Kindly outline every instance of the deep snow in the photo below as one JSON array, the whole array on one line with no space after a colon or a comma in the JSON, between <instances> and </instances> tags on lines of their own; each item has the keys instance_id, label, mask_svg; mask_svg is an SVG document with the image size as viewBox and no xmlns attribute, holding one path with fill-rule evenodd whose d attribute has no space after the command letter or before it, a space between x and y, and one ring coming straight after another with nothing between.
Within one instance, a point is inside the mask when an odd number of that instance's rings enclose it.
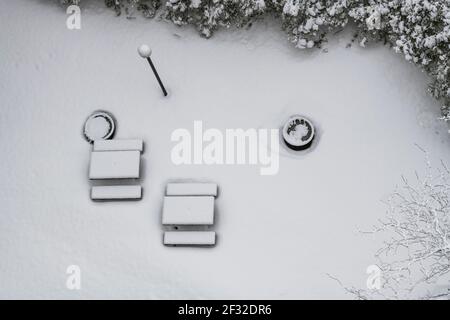
<instances>
[{"instance_id":1,"label":"deep snow","mask_svg":"<svg viewBox=\"0 0 450 320\"><path fill-rule=\"evenodd\" d=\"M399 183L401 174L409 175L424 168L424 157L415 144L427 150L435 162L450 159L450 138L446 125L438 121L439 104L426 94L427 76L385 47L345 48L351 39L351 31L333 36L328 46L328 53L317 51L306 53L292 48L275 22L262 22L250 29L218 32L211 40L201 39L192 28L181 28L156 20L118 18L101 4L91 3L82 9L82 30L67 30L65 12L52 1L0 0L0 143L2 150L0 173L0 298L347 298L343 290L325 274L333 274L346 283L364 288L366 281L366 267L374 263L373 254L383 239L360 235L357 228L369 228L386 210L381 201ZM279 175L262 177L255 166L174 166L170 160L170 133L178 127L192 129L194 120L203 120L207 128L278 128L292 114L303 114L315 122L319 138L314 149L299 156L282 148ZM84 121L96 108L110 111L118 121L116 138L143 138L147 146L144 155L143 200L138 202L93 203L89 198L88 166L90 147L81 134ZM162 242L161 211L165 183L174 178L209 180L220 184L215 230L218 235L218 245L213 249L163 247ZM155 64L170 93L164 98L145 60L138 56L136 48L143 43L151 44ZM82 289L74 292L66 288L66 268L73 264L80 265L82 273Z\"/></svg>"}]
</instances>

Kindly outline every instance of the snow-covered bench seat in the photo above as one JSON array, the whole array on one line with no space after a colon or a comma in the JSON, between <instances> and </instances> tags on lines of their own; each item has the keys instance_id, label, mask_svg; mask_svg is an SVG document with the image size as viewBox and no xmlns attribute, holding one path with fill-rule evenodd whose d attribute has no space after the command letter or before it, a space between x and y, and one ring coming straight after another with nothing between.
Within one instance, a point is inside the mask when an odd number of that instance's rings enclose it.
<instances>
[{"instance_id":1,"label":"snow-covered bench seat","mask_svg":"<svg viewBox=\"0 0 450 320\"><path fill-rule=\"evenodd\" d=\"M168 231L164 233L164 237L163 241L164 245L181 246L210 246L215 245L216 234L212 231Z\"/></svg>"},{"instance_id":2,"label":"snow-covered bench seat","mask_svg":"<svg viewBox=\"0 0 450 320\"><path fill-rule=\"evenodd\" d=\"M132 200L141 199L142 195L142 187L139 185L125 185L121 186L93 186L91 189L91 200Z\"/></svg>"}]
</instances>

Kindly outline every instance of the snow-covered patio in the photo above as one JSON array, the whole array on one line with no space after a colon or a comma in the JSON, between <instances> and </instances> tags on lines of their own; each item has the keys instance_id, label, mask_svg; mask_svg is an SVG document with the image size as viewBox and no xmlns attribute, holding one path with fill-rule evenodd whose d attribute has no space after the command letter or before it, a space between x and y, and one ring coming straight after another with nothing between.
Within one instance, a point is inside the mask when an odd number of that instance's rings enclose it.
<instances>
[{"instance_id":1,"label":"snow-covered patio","mask_svg":"<svg viewBox=\"0 0 450 320\"><path fill-rule=\"evenodd\" d=\"M93 1L82 7L82 30L67 30L65 10L47 1L0 1L0 145L2 149L0 174L0 298L222 298L285 299L346 298L345 291L326 274L336 275L346 283L364 287L367 279L366 267L375 263L373 254L384 239L361 235L357 229L370 228L384 213L386 208L382 201L400 181L401 175L410 176L424 168L424 156L416 145L428 151L433 162L450 159L450 136L447 125L438 120L440 104L426 93L427 76L385 46L345 48L352 38L351 29L335 35L326 46L328 51L304 52L291 47L275 22L264 21L247 30L218 31L210 40L203 39L191 28L181 28L156 20L116 18L114 13ZM192 129L195 120L201 120L208 128L279 128L291 114L302 114L312 119L318 131L318 143L312 151L298 156L281 147L279 174L272 176L261 176L256 166L174 165L171 160L171 133L178 128ZM142 202L96 203L89 199L88 167L90 146L82 137L82 126L87 116L97 109L108 110L117 118L117 138L142 138L146 144L143 160L144 172ZM213 248L171 248L162 246L161 208L165 184L173 178L215 181L220 187L216 217L217 245ZM145 61L138 56L136 49L143 42L153 47L152 56L170 95L164 98ZM66 267L78 264L82 271L82 290L66 289Z\"/></svg>"}]
</instances>

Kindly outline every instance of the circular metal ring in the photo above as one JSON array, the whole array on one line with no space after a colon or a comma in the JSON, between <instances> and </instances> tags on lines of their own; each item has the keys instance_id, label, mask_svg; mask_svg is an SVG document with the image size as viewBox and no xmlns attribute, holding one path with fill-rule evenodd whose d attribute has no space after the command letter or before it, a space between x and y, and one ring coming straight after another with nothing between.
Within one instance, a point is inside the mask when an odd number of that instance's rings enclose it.
<instances>
[{"instance_id":1,"label":"circular metal ring","mask_svg":"<svg viewBox=\"0 0 450 320\"><path fill-rule=\"evenodd\" d=\"M315 133L315 128L310 120L302 116L298 115L294 115L289 118L285 123L282 130L282 136L284 141L289 148L297 151L306 149L310 147L314 139Z\"/></svg>"},{"instance_id":2,"label":"circular metal ring","mask_svg":"<svg viewBox=\"0 0 450 320\"><path fill-rule=\"evenodd\" d=\"M85 123L83 132L86 139L89 143L93 143L95 139L96 140L104 140L111 139L115 133L116 127L116 123L114 117L108 112L99 110L91 114L87 119Z\"/></svg>"}]
</instances>

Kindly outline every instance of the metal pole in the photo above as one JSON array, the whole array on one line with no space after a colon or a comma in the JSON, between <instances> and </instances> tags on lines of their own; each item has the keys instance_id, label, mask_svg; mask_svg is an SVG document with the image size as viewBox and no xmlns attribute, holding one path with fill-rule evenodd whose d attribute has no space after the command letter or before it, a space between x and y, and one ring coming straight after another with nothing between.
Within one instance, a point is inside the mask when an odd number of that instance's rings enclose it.
<instances>
[{"instance_id":1,"label":"metal pole","mask_svg":"<svg viewBox=\"0 0 450 320\"><path fill-rule=\"evenodd\" d=\"M150 57L147 57L147 61L148 61L157 80L163 92L164 96L167 96L167 92L159 76L158 72L157 72L155 67Z\"/></svg>"}]
</instances>

